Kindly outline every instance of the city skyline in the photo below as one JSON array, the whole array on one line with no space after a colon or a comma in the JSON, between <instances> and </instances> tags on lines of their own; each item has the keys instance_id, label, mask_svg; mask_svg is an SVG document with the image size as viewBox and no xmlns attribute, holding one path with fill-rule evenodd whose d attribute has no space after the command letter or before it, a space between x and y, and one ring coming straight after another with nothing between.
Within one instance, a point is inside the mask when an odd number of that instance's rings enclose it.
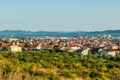
<instances>
[{"instance_id":1,"label":"city skyline","mask_svg":"<svg viewBox=\"0 0 120 80\"><path fill-rule=\"evenodd\" d=\"M52 0L48 0L44 1L40 0L17 0L3 0L5 1L0 0L0 31L5 30L16 30L35 31L94 31L113 30L118 30L120 26L120 9L120 1L118 0L98 0L100 1L92 0L73 0L75 1L69 0L58 0L60 1Z\"/></svg>"}]
</instances>

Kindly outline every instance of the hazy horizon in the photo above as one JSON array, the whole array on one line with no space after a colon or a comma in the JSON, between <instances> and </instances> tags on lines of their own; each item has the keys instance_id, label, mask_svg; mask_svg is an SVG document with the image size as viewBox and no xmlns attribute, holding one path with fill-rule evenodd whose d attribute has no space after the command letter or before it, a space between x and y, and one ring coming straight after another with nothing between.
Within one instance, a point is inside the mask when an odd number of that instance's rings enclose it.
<instances>
[{"instance_id":1,"label":"hazy horizon","mask_svg":"<svg viewBox=\"0 0 120 80\"><path fill-rule=\"evenodd\" d=\"M104 31L109 31L110 30L110 31L114 30L112 31L116 30L120 30L120 29L106 29L108 30L95 30L91 31L93 30L89 31L80 31L82 30L78 31L77 30L75 31L46 31L44 30L43 32L92 32L99 31L97 32L101 31L99 32ZM16 29L6 29L4 30L0 30L1 31L8 31L6 30L11 31L27 31L30 32L28 31L33 32L39 32L39 31L34 31L28 30ZM41 32L43 31L40 31Z\"/></svg>"},{"instance_id":2,"label":"hazy horizon","mask_svg":"<svg viewBox=\"0 0 120 80\"><path fill-rule=\"evenodd\" d=\"M66 32L75 31L95 31L114 30L120 30L120 4L120 0L78 0L57 0L59 1L53 0L44 0L46 1L40 0L6 0L2 1L0 0L0 31L7 30L17 30L32 31L36 32L37 31L68 31Z\"/></svg>"}]
</instances>

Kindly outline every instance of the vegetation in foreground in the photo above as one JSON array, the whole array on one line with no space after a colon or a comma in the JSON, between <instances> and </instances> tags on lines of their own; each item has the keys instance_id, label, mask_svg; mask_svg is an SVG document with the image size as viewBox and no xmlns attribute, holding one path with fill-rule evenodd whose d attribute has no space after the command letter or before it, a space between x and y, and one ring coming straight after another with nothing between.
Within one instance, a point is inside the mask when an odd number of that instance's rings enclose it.
<instances>
[{"instance_id":1,"label":"vegetation in foreground","mask_svg":"<svg viewBox=\"0 0 120 80\"><path fill-rule=\"evenodd\" d=\"M102 55L104 56L98 55L93 55L91 54L87 56L81 56L73 52L74 53L62 52L56 52L52 50L48 50L44 51L35 51L18 53L6 52L1 52L0 55L0 80L83 80L120 80L120 55L117 55L113 57L112 56L108 56Z\"/></svg>"}]
</instances>

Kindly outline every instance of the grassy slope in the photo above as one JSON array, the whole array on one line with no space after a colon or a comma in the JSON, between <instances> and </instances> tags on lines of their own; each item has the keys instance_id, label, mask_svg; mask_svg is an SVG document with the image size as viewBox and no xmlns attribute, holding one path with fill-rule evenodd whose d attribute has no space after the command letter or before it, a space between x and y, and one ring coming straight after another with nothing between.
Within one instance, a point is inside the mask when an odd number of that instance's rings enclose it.
<instances>
[{"instance_id":1,"label":"grassy slope","mask_svg":"<svg viewBox=\"0 0 120 80\"><path fill-rule=\"evenodd\" d=\"M81 56L74 53L61 52L57 53L53 51L33 51L31 52L14 53L10 53L4 52L0 53L0 80L59 80L74 79L78 80L82 79L87 80L96 80L94 79L101 80L116 80L120 79L120 55L114 56L116 57L107 56L93 55L85 56Z\"/></svg>"}]
</instances>

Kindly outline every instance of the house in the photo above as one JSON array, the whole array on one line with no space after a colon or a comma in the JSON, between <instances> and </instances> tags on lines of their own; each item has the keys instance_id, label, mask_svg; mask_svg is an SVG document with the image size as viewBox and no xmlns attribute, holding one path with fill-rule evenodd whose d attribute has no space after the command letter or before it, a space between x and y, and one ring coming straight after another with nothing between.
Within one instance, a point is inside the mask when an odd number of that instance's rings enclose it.
<instances>
[{"instance_id":1,"label":"house","mask_svg":"<svg viewBox=\"0 0 120 80\"><path fill-rule=\"evenodd\" d=\"M42 48L41 44L38 44L36 47L37 50L41 50Z\"/></svg>"},{"instance_id":2,"label":"house","mask_svg":"<svg viewBox=\"0 0 120 80\"><path fill-rule=\"evenodd\" d=\"M98 49L99 48L106 46L102 44L98 44L96 45Z\"/></svg>"},{"instance_id":3,"label":"house","mask_svg":"<svg viewBox=\"0 0 120 80\"><path fill-rule=\"evenodd\" d=\"M82 46L83 50L90 50L91 45L90 44L86 44Z\"/></svg>"},{"instance_id":4,"label":"house","mask_svg":"<svg viewBox=\"0 0 120 80\"><path fill-rule=\"evenodd\" d=\"M4 48L4 47L8 46L4 43L0 43L0 47Z\"/></svg>"},{"instance_id":5,"label":"house","mask_svg":"<svg viewBox=\"0 0 120 80\"><path fill-rule=\"evenodd\" d=\"M73 52L74 51L70 48L67 48L63 49L69 52Z\"/></svg>"},{"instance_id":6,"label":"house","mask_svg":"<svg viewBox=\"0 0 120 80\"><path fill-rule=\"evenodd\" d=\"M22 47L15 45L11 45L10 48L11 52L22 52Z\"/></svg>"},{"instance_id":7,"label":"house","mask_svg":"<svg viewBox=\"0 0 120 80\"><path fill-rule=\"evenodd\" d=\"M32 50L30 51L35 50L41 50L42 49L41 44L36 44L34 45L29 47L29 50Z\"/></svg>"},{"instance_id":8,"label":"house","mask_svg":"<svg viewBox=\"0 0 120 80\"><path fill-rule=\"evenodd\" d=\"M88 50L83 50L81 53L81 55L88 55L89 50L88 52Z\"/></svg>"},{"instance_id":9,"label":"house","mask_svg":"<svg viewBox=\"0 0 120 80\"><path fill-rule=\"evenodd\" d=\"M119 50L120 48L120 44L118 48Z\"/></svg>"},{"instance_id":10,"label":"house","mask_svg":"<svg viewBox=\"0 0 120 80\"><path fill-rule=\"evenodd\" d=\"M63 46L62 47L61 45L60 50L65 50L67 48Z\"/></svg>"},{"instance_id":11,"label":"house","mask_svg":"<svg viewBox=\"0 0 120 80\"><path fill-rule=\"evenodd\" d=\"M9 40L9 42L16 41L19 39L17 38L9 38L8 42Z\"/></svg>"},{"instance_id":12,"label":"house","mask_svg":"<svg viewBox=\"0 0 120 80\"><path fill-rule=\"evenodd\" d=\"M111 49L108 49L100 51L100 54L104 54L114 56L116 55L116 51Z\"/></svg>"},{"instance_id":13,"label":"house","mask_svg":"<svg viewBox=\"0 0 120 80\"><path fill-rule=\"evenodd\" d=\"M116 54L120 54L120 49L117 49L116 52Z\"/></svg>"},{"instance_id":14,"label":"house","mask_svg":"<svg viewBox=\"0 0 120 80\"><path fill-rule=\"evenodd\" d=\"M99 53L97 52L101 49L99 48L93 47L91 50L92 53L94 54Z\"/></svg>"},{"instance_id":15,"label":"house","mask_svg":"<svg viewBox=\"0 0 120 80\"><path fill-rule=\"evenodd\" d=\"M107 46L109 47L107 48L112 49L118 49L118 45L114 44L111 44Z\"/></svg>"},{"instance_id":16,"label":"house","mask_svg":"<svg viewBox=\"0 0 120 80\"><path fill-rule=\"evenodd\" d=\"M74 45L70 45L70 48L74 51L78 50L79 49L81 48Z\"/></svg>"},{"instance_id":17,"label":"house","mask_svg":"<svg viewBox=\"0 0 120 80\"><path fill-rule=\"evenodd\" d=\"M88 50L84 50L80 49L75 52L78 54L80 54L84 56L84 55L88 55L89 51Z\"/></svg>"}]
</instances>

